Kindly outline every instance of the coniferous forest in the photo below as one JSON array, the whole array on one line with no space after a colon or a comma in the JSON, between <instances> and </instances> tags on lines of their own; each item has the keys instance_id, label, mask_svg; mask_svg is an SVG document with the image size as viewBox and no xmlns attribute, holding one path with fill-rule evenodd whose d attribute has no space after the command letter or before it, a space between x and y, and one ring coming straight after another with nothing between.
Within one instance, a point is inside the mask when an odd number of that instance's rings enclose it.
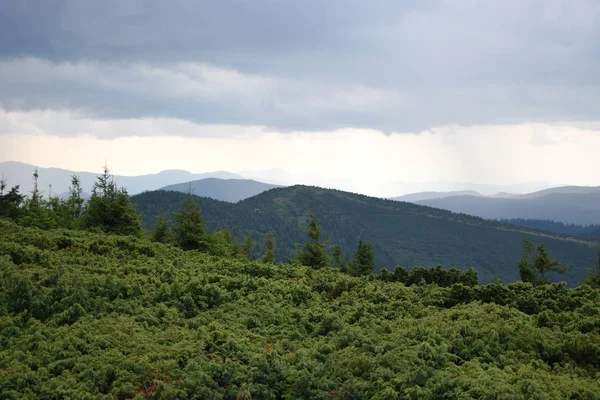
<instances>
[{"instance_id":1,"label":"coniferous forest","mask_svg":"<svg viewBox=\"0 0 600 400\"><path fill-rule=\"evenodd\" d=\"M592 399L600 396L600 249L582 284L572 287L555 280L569 269L544 244L522 240L520 254L512 254L517 282L481 282L476 268L392 268L377 273L375 244L359 236L350 253L339 244L331 248L324 237L317 210L306 210L305 234L293 257L278 262L275 255L279 245L276 235L266 234L259 250L252 237L237 237L227 229L207 229L199 203L191 194L184 197L174 214L159 214L146 232L126 189L116 187L107 168L85 203L75 176L68 199L45 199L37 188L27 197L3 183L0 204L0 397L8 399L106 398L129 399L453 399L478 398Z\"/></svg>"}]
</instances>

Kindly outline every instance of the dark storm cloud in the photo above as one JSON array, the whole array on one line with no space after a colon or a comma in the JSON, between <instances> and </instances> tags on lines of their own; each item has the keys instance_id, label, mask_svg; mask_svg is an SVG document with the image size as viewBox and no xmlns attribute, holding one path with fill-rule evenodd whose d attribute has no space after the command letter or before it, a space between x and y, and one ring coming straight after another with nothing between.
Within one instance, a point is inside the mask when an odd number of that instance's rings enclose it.
<instances>
[{"instance_id":1,"label":"dark storm cloud","mask_svg":"<svg viewBox=\"0 0 600 400\"><path fill-rule=\"evenodd\" d=\"M118 118L164 116L180 118L199 123L256 124L283 130L324 130L346 127L374 128L390 132L407 132L448 124L516 123L526 121L592 120L600 113L600 3L593 1L413 1L277 1L273 0L233 1L4 1L0 5L0 106L6 110L74 109L102 118Z\"/></svg>"}]
</instances>

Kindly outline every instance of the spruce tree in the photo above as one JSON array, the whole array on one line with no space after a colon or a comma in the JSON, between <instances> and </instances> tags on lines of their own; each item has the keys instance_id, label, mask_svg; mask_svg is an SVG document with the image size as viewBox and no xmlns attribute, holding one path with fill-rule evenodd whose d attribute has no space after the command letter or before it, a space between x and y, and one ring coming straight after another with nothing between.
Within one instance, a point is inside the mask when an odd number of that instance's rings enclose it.
<instances>
[{"instance_id":1,"label":"spruce tree","mask_svg":"<svg viewBox=\"0 0 600 400\"><path fill-rule=\"evenodd\" d=\"M521 258L518 265L520 277L523 282L527 282L534 283L536 279L536 273L534 269L529 260L532 250L532 243L527 239L523 239L523 250Z\"/></svg>"},{"instance_id":2,"label":"spruce tree","mask_svg":"<svg viewBox=\"0 0 600 400\"><path fill-rule=\"evenodd\" d=\"M273 233L268 233L266 237L265 246L266 250L264 256L263 256L261 261L264 263L270 263L274 264L276 262L275 253L275 240L272 234Z\"/></svg>"},{"instance_id":3,"label":"spruce tree","mask_svg":"<svg viewBox=\"0 0 600 400\"><path fill-rule=\"evenodd\" d=\"M551 272L557 272L563 274L565 273L568 267L566 266L560 266L561 262L560 260L551 260L548 254L545 249L543 244L539 243L537 247L537 255L533 261L533 267L537 272L539 276L539 283L545 284L549 282L545 275L546 273Z\"/></svg>"},{"instance_id":4,"label":"spruce tree","mask_svg":"<svg viewBox=\"0 0 600 400\"><path fill-rule=\"evenodd\" d=\"M158 215L154 224L151 231L150 237L151 241L155 242L164 243L169 243L172 239L170 223L167 217L167 212L161 211Z\"/></svg>"},{"instance_id":5,"label":"spruce tree","mask_svg":"<svg viewBox=\"0 0 600 400\"><path fill-rule=\"evenodd\" d=\"M250 235L247 235L242 245L241 244L241 249L240 253L245 259L250 261L253 260L253 256L252 252L254 247L254 244Z\"/></svg>"},{"instance_id":6,"label":"spruce tree","mask_svg":"<svg viewBox=\"0 0 600 400\"><path fill-rule=\"evenodd\" d=\"M25 226L32 226L44 229L56 228L58 220L56 210L51 206L53 206L52 202L48 202L43 199L41 191L39 189L38 183L39 175L37 167L33 174L33 189L29 198L25 200L24 204L25 206L21 217L18 221ZM55 200L54 205L59 204Z\"/></svg>"},{"instance_id":7,"label":"spruce tree","mask_svg":"<svg viewBox=\"0 0 600 400\"><path fill-rule=\"evenodd\" d=\"M82 214L83 210L84 201L82 197L82 189L79 175L71 175L71 185L69 188L69 196L66 201L66 205L70 218L73 223L76 223Z\"/></svg>"},{"instance_id":8,"label":"spruce tree","mask_svg":"<svg viewBox=\"0 0 600 400\"><path fill-rule=\"evenodd\" d=\"M523 251L521 259L518 265L520 277L523 282L529 282L535 285L545 284L550 282L545 275L549 272L565 273L568 267L566 266L560 266L561 262L560 260L551 260L543 244L538 244L536 248L536 254L532 261L530 261L532 250L532 243L528 240L524 238L523 247Z\"/></svg>"},{"instance_id":9,"label":"spruce tree","mask_svg":"<svg viewBox=\"0 0 600 400\"><path fill-rule=\"evenodd\" d=\"M596 263L593 269L592 268L586 277L585 283L586 283L591 286L600 288L600 244L597 248L597 258Z\"/></svg>"},{"instance_id":10,"label":"spruce tree","mask_svg":"<svg viewBox=\"0 0 600 400\"><path fill-rule=\"evenodd\" d=\"M333 264L334 267L339 269L344 272L346 271L346 263L344 257L343 249L341 245L339 244L335 246L332 254Z\"/></svg>"},{"instance_id":11,"label":"spruce tree","mask_svg":"<svg viewBox=\"0 0 600 400\"><path fill-rule=\"evenodd\" d=\"M311 208L310 215L310 221L307 229L307 233L309 237L309 241L305 242L300 251L298 252L297 259L302 265L309 266L318 269L327 266L329 263L329 257L325 251L325 245L321 241L321 228L316 218L314 211Z\"/></svg>"},{"instance_id":12,"label":"spruce tree","mask_svg":"<svg viewBox=\"0 0 600 400\"><path fill-rule=\"evenodd\" d=\"M137 215L135 206L131 201L126 189L124 188L118 188L111 175L107 166L105 166L103 174L99 176L94 184L91 196L82 215L81 222L82 227L88 229L96 228L109 233L140 236L142 232L139 216Z\"/></svg>"},{"instance_id":13,"label":"spruce tree","mask_svg":"<svg viewBox=\"0 0 600 400\"><path fill-rule=\"evenodd\" d=\"M12 187L7 193L3 193L7 187L7 180L3 177L0 181L0 217L4 217L16 220L20 218L23 212L23 210L21 206L25 200L25 196L19 193L19 185Z\"/></svg>"},{"instance_id":14,"label":"spruce tree","mask_svg":"<svg viewBox=\"0 0 600 400\"><path fill-rule=\"evenodd\" d=\"M199 250L205 252L210 249L209 238L203 221L201 217L199 204L194 200L191 190L183 201L181 209L174 214L175 223L174 232L175 240L178 245L185 250Z\"/></svg>"},{"instance_id":15,"label":"spruce tree","mask_svg":"<svg viewBox=\"0 0 600 400\"><path fill-rule=\"evenodd\" d=\"M376 266L375 262L375 258L371 243L360 240L357 249L356 249L353 257L351 270L354 276L358 276L367 275L371 274L374 270Z\"/></svg>"}]
</instances>

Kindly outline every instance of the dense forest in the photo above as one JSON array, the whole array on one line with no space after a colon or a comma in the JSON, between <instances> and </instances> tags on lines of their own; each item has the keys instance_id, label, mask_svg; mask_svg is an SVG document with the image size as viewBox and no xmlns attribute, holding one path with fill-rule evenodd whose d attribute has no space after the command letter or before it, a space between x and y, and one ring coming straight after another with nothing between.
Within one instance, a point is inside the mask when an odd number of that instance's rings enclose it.
<instances>
[{"instance_id":1,"label":"dense forest","mask_svg":"<svg viewBox=\"0 0 600 400\"><path fill-rule=\"evenodd\" d=\"M580 237L587 240L600 240L600 225L587 225L567 224L560 222L549 220L528 219L518 218L514 218L501 221L512 225L562 234L570 236Z\"/></svg>"},{"instance_id":2,"label":"dense forest","mask_svg":"<svg viewBox=\"0 0 600 400\"><path fill-rule=\"evenodd\" d=\"M513 282L520 278L514 266L521 253L523 237L537 243L544 243L554 257L561 259L569 268L564 275L555 275L557 280L566 280L571 286L583 281L588 268L595 260L595 244L535 230L515 227L504 223L407 203L381 199L340 191L303 186L272 189L234 204L222 202L207 198L193 197L200 206L202 217L211 231L229 229L240 241L249 236L256 245L255 250L261 255L264 251L264 236L272 232L277 243L276 260L285 261L295 256L297 243L303 243L309 218L309 209L313 208L323 229L323 237L331 250L341 244L346 259L350 259L359 239L372 242L378 269L393 269L398 264L406 267L443 265L465 269L475 267L482 282L489 282L497 278ZM161 211L170 216L179 209L187 194L167 191L151 191L131 197L149 230Z\"/></svg>"}]
</instances>

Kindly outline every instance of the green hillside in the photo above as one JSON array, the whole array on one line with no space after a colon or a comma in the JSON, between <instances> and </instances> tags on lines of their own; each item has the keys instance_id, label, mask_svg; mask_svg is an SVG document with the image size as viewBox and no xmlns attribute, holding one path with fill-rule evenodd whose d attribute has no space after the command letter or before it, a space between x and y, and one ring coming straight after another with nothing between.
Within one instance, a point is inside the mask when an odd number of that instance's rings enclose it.
<instances>
[{"instance_id":1,"label":"green hillside","mask_svg":"<svg viewBox=\"0 0 600 400\"><path fill-rule=\"evenodd\" d=\"M77 231L24 228L0 218L0 399L188 399L467 399L471 398L552 399L591 399L600 397L600 290L585 286L570 290L560 283L535 287L528 284L473 286L457 284L445 288L426 284L407 286L372 275L356 279L331 268L316 270L300 266L264 264L216 257L131 237Z\"/></svg>"},{"instance_id":2,"label":"green hillside","mask_svg":"<svg viewBox=\"0 0 600 400\"><path fill-rule=\"evenodd\" d=\"M532 231L478 218L413 204L381 199L334 190L303 186L273 189L234 204L198 197L203 217L211 230L228 228L241 240L248 234L258 243L257 253L262 253L265 233L271 232L275 235L277 246L276 256L280 261L295 256L295 243L305 242L309 211L312 207L323 228L324 236L332 245L342 244L348 258L360 239L372 242L379 268L393 268L397 265L408 267L441 265L462 268L476 267L481 281L486 282L498 277L507 281L517 281L519 277L516 265L520 257L523 238L528 238L536 243L544 243L553 258L558 258L570 267L566 274L554 278L574 284L582 281L587 271L595 262L594 243ZM157 191L140 194L132 197L147 227L151 226L160 209L170 212L178 210L185 195L173 192Z\"/></svg>"}]
</instances>

